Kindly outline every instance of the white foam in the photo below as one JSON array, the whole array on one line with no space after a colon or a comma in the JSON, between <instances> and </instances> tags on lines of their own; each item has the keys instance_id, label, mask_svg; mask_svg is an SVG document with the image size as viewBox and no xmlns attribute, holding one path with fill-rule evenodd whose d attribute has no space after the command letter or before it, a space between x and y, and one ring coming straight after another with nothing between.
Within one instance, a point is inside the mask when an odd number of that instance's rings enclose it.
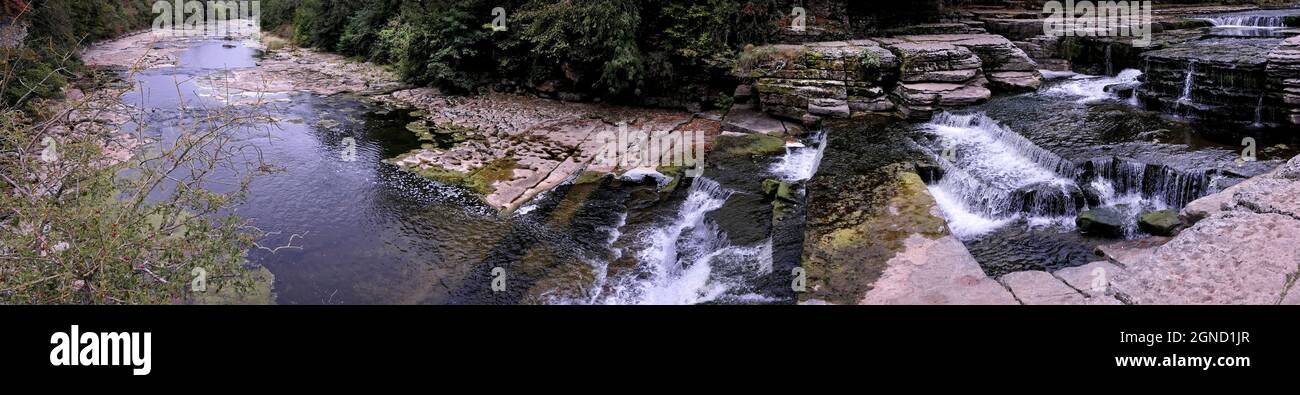
<instances>
[{"instance_id":1,"label":"white foam","mask_svg":"<svg viewBox=\"0 0 1300 395\"><path fill-rule=\"evenodd\" d=\"M1073 77L1079 74L1071 71L1063 71L1047 70L1039 70L1040 74L1042 74L1045 79L1050 80L1054 80Z\"/></svg>"},{"instance_id":2,"label":"white foam","mask_svg":"<svg viewBox=\"0 0 1300 395\"><path fill-rule=\"evenodd\" d=\"M1058 83L1044 90L1041 94L1062 97L1075 97L1077 102L1084 103L1113 99L1114 95L1105 91L1105 87L1115 84L1136 82L1138 77L1142 75L1140 70L1126 68L1113 77L1084 75L1080 74L1071 77L1069 81Z\"/></svg>"},{"instance_id":3,"label":"white foam","mask_svg":"<svg viewBox=\"0 0 1300 395\"><path fill-rule=\"evenodd\" d=\"M652 168L642 167L638 167L627 171L620 175L620 180L637 182L644 181L647 177L656 180L658 187L662 188L672 182L672 177L663 174Z\"/></svg>"},{"instance_id":4,"label":"white foam","mask_svg":"<svg viewBox=\"0 0 1300 395\"><path fill-rule=\"evenodd\" d=\"M1016 217L1011 217L999 219L990 218L973 212L943 184L931 186L929 189L946 220L952 234L961 240L973 239L998 229L1013 221Z\"/></svg>"},{"instance_id":5,"label":"white foam","mask_svg":"<svg viewBox=\"0 0 1300 395\"><path fill-rule=\"evenodd\" d=\"M769 171L784 181L793 182L808 180L814 176L820 164L826 145L825 132L817 132L810 138L816 147L808 147L801 143L786 144L786 154L770 167Z\"/></svg>"}]
</instances>

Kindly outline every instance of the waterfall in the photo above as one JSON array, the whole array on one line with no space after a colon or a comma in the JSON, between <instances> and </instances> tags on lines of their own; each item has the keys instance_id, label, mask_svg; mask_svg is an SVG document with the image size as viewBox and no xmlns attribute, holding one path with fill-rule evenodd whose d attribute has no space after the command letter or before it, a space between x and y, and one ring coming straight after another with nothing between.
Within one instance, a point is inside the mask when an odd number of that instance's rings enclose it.
<instances>
[{"instance_id":1,"label":"waterfall","mask_svg":"<svg viewBox=\"0 0 1300 395\"><path fill-rule=\"evenodd\" d=\"M1283 16L1249 15L1234 15L1230 16L1217 16L1201 18L1212 23L1216 27L1245 28L1280 28L1284 27Z\"/></svg>"},{"instance_id":2,"label":"waterfall","mask_svg":"<svg viewBox=\"0 0 1300 395\"><path fill-rule=\"evenodd\" d=\"M1120 211L1125 218L1129 237L1137 235L1136 216L1143 211L1182 207L1193 200L1213 192L1213 180L1208 172L1180 171L1163 165L1149 164L1121 158L1102 158L1075 164L1044 150L981 112L961 115L943 112L921 128L934 138L915 145L943 170L942 176L930 182L929 188L955 236L963 240L976 238L1023 218L1031 226L1047 224L1073 228L1073 219L1093 201L1096 207L1105 207Z\"/></svg>"},{"instance_id":3,"label":"waterfall","mask_svg":"<svg viewBox=\"0 0 1300 395\"><path fill-rule=\"evenodd\" d=\"M1149 164L1121 158L1103 158L1090 161L1084 174L1091 181L1106 180L1112 184L1110 188L1117 195L1133 194L1140 196L1152 204L1163 208L1174 207L1180 208L1194 200L1213 192L1212 174L1202 172L1189 172L1176 170L1163 165Z\"/></svg>"},{"instance_id":4,"label":"waterfall","mask_svg":"<svg viewBox=\"0 0 1300 395\"><path fill-rule=\"evenodd\" d=\"M1135 69L1124 69L1113 77L1103 76L1076 75L1068 80L1053 85L1043 90L1041 94L1048 95L1070 97L1077 97L1079 103L1086 103L1116 98L1104 89L1108 86L1122 84L1136 84L1138 77L1144 73Z\"/></svg>"},{"instance_id":5,"label":"waterfall","mask_svg":"<svg viewBox=\"0 0 1300 395\"><path fill-rule=\"evenodd\" d=\"M826 143L826 135L824 131L814 133L809 139L811 143L817 146L809 147L799 143L787 144L785 155L772 165L769 171L785 182L796 182L811 179L815 174L824 154Z\"/></svg>"},{"instance_id":6,"label":"waterfall","mask_svg":"<svg viewBox=\"0 0 1300 395\"><path fill-rule=\"evenodd\" d=\"M943 177L930 188L955 235L966 240L996 229L1023 215L1056 217L1076 214L1076 197L1082 198L1071 178L1079 171L1074 164L1038 147L1028 140L1003 126L983 113L959 114L944 112L922 127L936 139L927 147L922 147L944 171Z\"/></svg>"},{"instance_id":7,"label":"waterfall","mask_svg":"<svg viewBox=\"0 0 1300 395\"><path fill-rule=\"evenodd\" d=\"M1258 127L1263 127L1262 114L1265 95L1264 93L1261 93L1255 108L1254 117L1254 121L1253 126Z\"/></svg>"},{"instance_id":8,"label":"waterfall","mask_svg":"<svg viewBox=\"0 0 1300 395\"><path fill-rule=\"evenodd\" d=\"M1105 72L1107 76L1114 75L1113 69L1112 56L1112 44L1108 43L1105 48Z\"/></svg>"},{"instance_id":9,"label":"waterfall","mask_svg":"<svg viewBox=\"0 0 1300 395\"><path fill-rule=\"evenodd\" d=\"M1195 60L1189 60L1186 73L1182 95L1178 100L1178 102L1188 104L1192 103L1192 90L1194 81L1195 65Z\"/></svg>"},{"instance_id":10,"label":"waterfall","mask_svg":"<svg viewBox=\"0 0 1300 395\"><path fill-rule=\"evenodd\" d=\"M1036 145L1024 137L1005 127L982 112L958 114L945 111L937 115L925 126L929 131L943 139L953 142L964 160L959 160L995 178L995 183L1004 186L1022 186L1024 182L1048 181L1058 174L1074 175L1079 171L1074 164ZM998 160L993 163L977 162L982 156Z\"/></svg>"},{"instance_id":11,"label":"waterfall","mask_svg":"<svg viewBox=\"0 0 1300 395\"><path fill-rule=\"evenodd\" d=\"M685 200L674 217L665 223L647 229L638 235L643 242L636 254L638 264L633 273L614 279L605 279L610 292L591 298L594 303L617 304L695 304L718 300L757 277L770 274L772 270L771 240L752 246L735 246L730 244L726 234L706 218L707 214L721 208L734 192L710 179L702 177L694 179ZM750 301L763 298L755 295L738 295L740 299Z\"/></svg>"}]
</instances>

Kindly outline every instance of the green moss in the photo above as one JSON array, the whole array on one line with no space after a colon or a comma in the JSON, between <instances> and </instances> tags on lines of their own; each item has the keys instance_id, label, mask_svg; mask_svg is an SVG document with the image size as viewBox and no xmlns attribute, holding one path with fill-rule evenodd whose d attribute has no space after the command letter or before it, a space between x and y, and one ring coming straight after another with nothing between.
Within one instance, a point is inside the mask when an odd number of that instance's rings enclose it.
<instances>
[{"instance_id":1,"label":"green moss","mask_svg":"<svg viewBox=\"0 0 1300 395\"><path fill-rule=\"evenodd\" d=\"M837 178L832 182L836 185L831 196L822 196L809 202L810 214L829 208L846 211L835 219L823 214L808 226L803 266L808 274L810 288L815 284L815 291L800 296L801 300L816 299L843 304L857 304L884 271L889 261L905 248L904 240L914 235L935 239L949 234L944 220L933 213L935 202L928 193L922 180L904 164L891 164L871 171L870 173ZM877 197L861 201L863 196Z\"/></svg>"},{"instance_id":2,"label":"green moss","mask_svg":"<svg viewBox=\"0 0 1300 395\"><path fill-rule=\"evenodd\" d=\"M681 180L686 177L683 167L673 166L660 166L655 170L664 175L671 177L671 181L663 187L659 189L659 192L664 193L671 193L681 184Z\"/></svg>"},{"instance_id":3,"label":"green moss","mask_svg":"<svg viewBox=\"0 0 1300 395\"><path fill-rule=\"evenodd\" d=\"M785 142L779 138L762 134L747 134L742 136L724 135L717 138L715 142L715 152L719 152L727 156L767 156L785 153Z\"/></svg>"},{"instance_id":4,"label":"green moss","mask_svg":"<svg viewBox=\"0 0 1300 395\"><path fill-rule=\"evenodd\" d=\"M791 184L783 181L772 179L765 179L762 184L762 191L766 197L775 201L789 203L795 203L799 202L793 197L793 188Z\"/></svg>"},{"instance_id":5,"label":"green moss","mask_svg":"<svg viewBox=\"0 0 1300 395\"><path fill-rule=\"evenodd\" d=\"M431 166L427 168L404 168L408 171L444 184L460 186L485 196L495 192L493 184L498 181L510 180L513 176L513 171L517 166L517 160L513 158L503 158L489 162L481 167L470 172L465 173L436 166ZM395 162L410 154L397 157L393 161Z\"/></svg>"},{"instance_id":6,"label":"green moss","mask_svg":"<svg viewBox=\"0 0 1300 395\"><path fill-rule=\"evenodd\" d=\"M609 174L604 172L594 171L584 171L577 177L573 183L576 185L595 184L604 180Z\"/></svg>"}]
</instances>

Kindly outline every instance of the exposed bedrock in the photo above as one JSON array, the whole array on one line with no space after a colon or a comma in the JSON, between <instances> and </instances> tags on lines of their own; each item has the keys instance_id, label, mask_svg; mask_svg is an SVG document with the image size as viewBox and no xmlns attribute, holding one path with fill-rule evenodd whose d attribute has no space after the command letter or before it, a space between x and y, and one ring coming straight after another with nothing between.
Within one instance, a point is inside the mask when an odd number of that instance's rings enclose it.
<instances>
[{"instance_id":1,"label":"exposed bedrock","mask_svg":"<svg viewBox=\"0 0 1300 395\"><path fill-rule=\"evenodd\" d=\"M1300 36L1284 39L1274 50L1268 54L1268 64L1266 68L1268 76L1268 89L1271 94L1271 99L1277 106L1277 110L1273 115L1276 122L1288 125L1300 125Z\"/></svg>"},{"instance_id":2,"label":"exposed bedrock","mask_svg":"<svg viewBox=\"0 0 1300 395\"><path fill-rule=\"evenodd\" d=\"M1144 53L1145 65L1143 84L1137 91L1138 98L1150 108L1199 120L1243 126L1257 124L1276 124L1283 119L1277 115L1284 112L1280 95L1269 90L1269 55L1281 41L1276 39L1217 38L1193 41Z\"/></svg>"},{"instance_id":3,"label":"exposed bedrock","mask_svg":"<svg viewBox=\"0 0 1300 395\"><path fill-rule=\"evenodd\" d=\"M754 57L751 69L742 72L744 76L754 78L755 87L761 108L765 112L813 125L822 118L847 118L855 114L888 113L896 108L885 96L885 89L895 84L898 60L893 53L871 40L850 41L813 43L802 45L777 45L757 48L747 55Z\"/></svg>"},{"instance_id":4,"label":"exposed bedrock","mask_svg":"<svg viewBox=\"0 0 1300 395\"><path fill-rule=\"evenodd\" d=\"M1017 301L1001 284L987 276L965 246L951 234L937 205L911 163L915 158L914 154L896 148L904 144L905 130L868 120L838 127L828 137L826 155L816 176L808 182L802 265L807 277L807 292L800 293L800 302L810 304L1013 304Z\"/></svg>"},{"instance_id":5,"label":"exposed bedrock","mask_svg":"<svg viewBox=\"0 0 1300 395\"><path fill-rule=\"evenodd\" d=\"M935 110L983 103L995 92L1035 91L1043 81L1037 63L1020 48L1000 35L967 34L906 35L887 38L758 47L748 51L738 72L742 78L753 78L761 109L765 112L810 124L829 118L847 118L873 114L900 114L912 119L927 119ZM943 28L967 31L956 25Z\"/></svg>"},{"instance_id":6,"label":"exposed bedrock","mask_svg":"<svg viewBox=\"0 0 1300 395\"><path fill-rule=\"evenodd\" d=\"M1106 257L1124 268L1114 278L1114 290L1122 299L1141 304L1276 304L1295 299L1295 278L1300 272L1300 204L1294 197L1300 191L1300 156L1270 173L1250 179L1218 193L1196 200L1182 210L1182 219L1191 225L1174 237L1134 241L1098 248Z\"/></svg>"}]
</instances>

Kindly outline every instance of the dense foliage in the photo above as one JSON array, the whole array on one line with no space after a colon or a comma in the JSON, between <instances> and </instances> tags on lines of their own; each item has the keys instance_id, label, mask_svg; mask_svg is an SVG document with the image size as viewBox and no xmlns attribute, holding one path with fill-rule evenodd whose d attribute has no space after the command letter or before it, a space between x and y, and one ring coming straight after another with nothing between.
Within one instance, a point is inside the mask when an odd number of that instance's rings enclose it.
<instances>
[{"instance_id":1,"label":"dense foliage","mask_svg":"<svg viewBox=\"0 0 1300 395\"><path fill-rule=\"evenodd\" d=\"M464 0L460 1L398 0L354 1L308 0L264 0L263 26L270 31L292 19L293 40L301 45L325 49L393 66L408 82L438 86L451 92L468 92L491 86L513 86L543 93L563 92L610 99L655 96L706 96L711 84L724 86L741 44L767 41L778 27L786 2L773 0L748 1L728 0L617 0L595 1L555 0ZM505 15L493 12L499 6ZM293 18L285 17L291 7Z\"/></svg>"},{"instance_id":2,"label":"dense foliage","mask_svg":"<svg viewBox=\"0 0 1300 395\"><path fill-rule=\"evenodd\" d=\"M0 96L4 101L0 109L0 304L60 303L128 304L200 301L214 292L203 292L209 283L227 289L248 290L254 280L245 266L244 253L262 233L230 212L243 199L253 176L269 171L263 162L247 160L246 143L230 131L247 129L264 121L257 110L234 112L223 110L186 115L176 124L178 137L166 142L146 141L132 159L123 159L115 138L123 133L84 116L115 112L114 101L131 86L94 78L98 73L84 73L77 55L84 44L148 27L153 18L151 0L1 0L6 17L0 27L10 27L5 48L0 48ZM240 182L222 193L207 189L206 180L215 167L242 169ZM67 82L97 88L61 101L41 100L59 96ZM145 120L141 112L117 115ZM105 152L119 150L116 162Z\"/></svg>"},{"instance_id":3,"label":"dense foliage","mask_svg":"<svg viewBox=\"0 0 1300 395\"><path fill-rule=\"evenodd\" d=\"M56 96L63 86L79 71L77 53L82 43L89 43L148 26L153 17L151 0L44 0L40 1L0 0L5 2L3 24L19 23L28 27L23 46L4 49L5 53L0 62L0 71L5 76L1 90L4 107L16 106L29 110L31 99Z\"/></svg>"}]
</instances>

